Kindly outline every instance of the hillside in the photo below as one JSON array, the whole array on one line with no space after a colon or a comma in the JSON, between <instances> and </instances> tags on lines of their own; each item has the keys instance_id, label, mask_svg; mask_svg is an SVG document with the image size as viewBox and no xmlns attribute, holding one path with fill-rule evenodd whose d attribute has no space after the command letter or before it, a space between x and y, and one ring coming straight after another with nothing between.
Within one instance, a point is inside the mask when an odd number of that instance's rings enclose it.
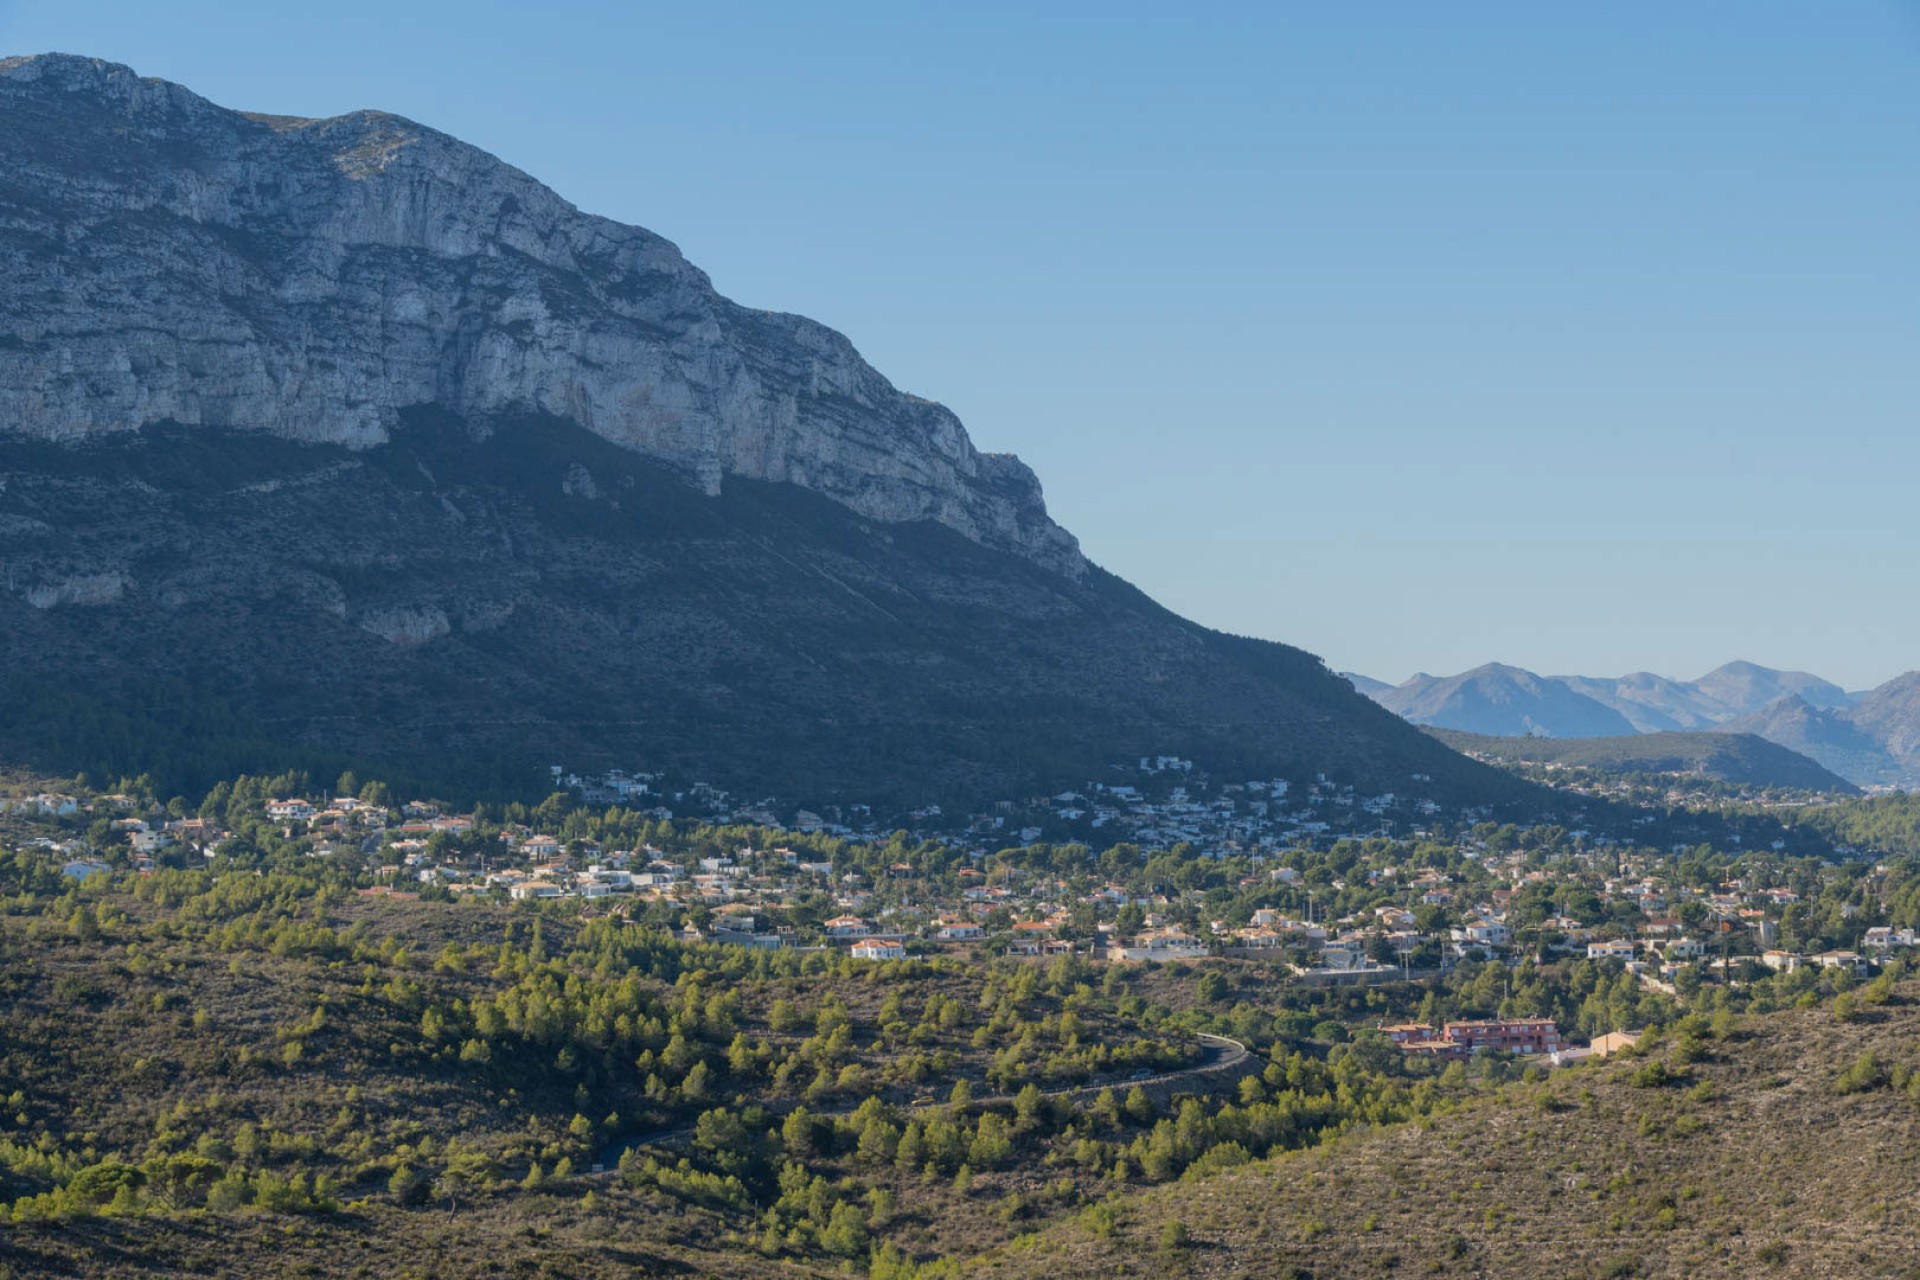
<instances>
[{"instance_id":1,"label":"hillside","mask_svg":"<svg viewBox=\"0 0 1920 1280\"><path fill-rule=\"evenodd\" d=\"M1756 712L1725 723L1722 731L1760 736L1795 751L1860 784L1871 786L1903 785L1917 776L1870 731L1853 718L1859 708L1837 709L1816 706L1795 695L1788 695ZM1859 705L1867 707L1872 695Z\"/></svg>"},{"instance_id":2,"label":"hillside","mask_svg":"<svg viewBox=\"0 0 1920 1280\"><path fill-rule=\"evenodd\" d=\"M1429 732L1454 749L1481 759L1515 763L1563 765L1611 773L1682 774L1748 786L1859 795L1859 788L1809 758L1753 734L1723 732L1657 733L1610 738L1550 739L1535 737L1491 737L1432 727Z\"/></svg>"},{"instance_id":3,"label":"hillside","mask_svg":"<svg viewBox=\"0 0 1920 1280\"><path fill-rule=\"evenodd\" d=\"M1863 1278L1909 1276L1920 1239L1920 1178L1908 1154L1917 1112L1912 1094L1920 1020L1909 986L1900 1002L1844 1024L1823 1007L1747 1019L1744 1029L1644 1045L1646 1056L1580 1067L1467 1103L1429 1123L1349 1134L1327 1145L1148 1193L1124 1206L1113 1224L1062 1226L970 1266L966 1274L1003 1280L1071 1275L1369 1278L1397 1274L1521 1279L1549 1272L1580 1277L1818 1276Z\"/></svg>"},{"instance_id":4,"label":"hillside","mask_svg":"<svg viewBox=\"0 0 1920 1280\"><path fill-rule=\"evenodd\" d=\"M1077 783L1139 754L1178 753L1239 777L1334 775L1405 791L1410 773L1429 773L1443 791L1495 797L1512 787L1389 716L1297 649L1225 636L1183 621L1097 568L1074 580L929 523L882 528L795 486L739 481L708 498L656 465L558 421L502 426L476 442L452 419L422 419L370 451L177 429L78 447L0 442L1 508L35 529L0 553L12 565L54 562L83 547L140 584L113 602L37 608L16 596L1 602L0 750L51 769L163 774L171 791L273 763L313 764L319 772L364 759L445 783L527 787L540 764L647 766L787 799L922 802L931 795L1019 795L1037 780ZM596 496L566 489L572 475L591 476Z\"/></svg>"},{"instance_id":5,"label":"hillside","mask_svg":"<svg viewBox=\"0 0 1920 1280\"><path fill-rule=\"evenodd\" d=\"M1909 785L1920 784L1920 672L1909 672L1864 694L1845 714L1852 725L1869 736L1894 764Z\"/></svg>"},{"instance_id":6,"label":"hillside","mask_svg":"<svg viewBox=\"0 0 1920 1280\"><path fill-rule=\"evenodd\" d=\"M583 214L523 173L431 129L372 111L321 121L241 114L112 64L53 55L0 63L0 520L0 758L52 771L154 772L170 792L238 772L302 765L329 774L351 762L456 790L530 791L550 765L658 770L792 803L997 799L1083 783L1118 761L1174 753L1238 778L1333 776L1367 788L1477 803L1526 793L1386 715L1298 648L1223 635L1180 619L1088 561L1045 511L1037 481L1015 458L978 453L951 412L893 388L842 336L809 321L732 304L660 236Z\"/></svg>"},{"instance_id":7,"label":"hillside","mask_svg":"<svg viewBox=\"0 0 1920 1280\"><path fill-rule=\"evenodd\" d=\"M0 1274L11 1277L460 1275L811 1274L838 1268L848 1238L864 1261L870 1221L924 1252L1007 1238L994 1204L1042 1182L1034 1170L996 1171L986 1157L1008 1134L999 1114L916 1109L965 1081L982 1100L1022 1090L1109 1083L1200 1064L1201 1047L1122 983L1095 990L1083 962L1041 967L940 957L873 964L830 953L680 943L673 904L624 916L358 892L338 867L277 846L270 824L241 820L242 838L215 869L75 883L33 852L0 852L0 1123ZM928 1165L950 1177L971 1158L980 1182L976 1200L920 1189L920 1162L893 1163L894 1144L922 1141ZM592 1170L632 1141L668 1166ZM767 1213L784 1224L770 1248L746 1238ZM856 1171L865 1187L811 1185L808 1165L834 1181ZM679 1178L672 1163L690 1148L704 1168ZM888 1137L886 1157L860 1145L869 1129ZM785 1161L802 1168L798 1195L788 1195Z\"/></svg>"},{"instance_id":8,"label":"hillside","mask_svg":"<svg viewBox=\"0 0 1920 1280\"><path fill-rule=\"evenodd\" d=\"M1233 1189L1272 1155L1324 1148L1376 1128L1418 1160L1449 1162L1454 1116L1545 1118L1528 1060L1496 1053L1460 1066L1395 1050L1381 1025L1523 1016L1549 1020L1574 1044L1613 1028L1669 1028L1668 1066L1706 1072L1746 1052L1736 1017L1824 1006L1871 1026L1908 1015L1890 971L1866 984L1813 963L1778 975L1736 955L1729 985L1689 968L1665 991L1575 947L1550 952L1568 910L1620 920L1602 899L1624 858L1678 895L1763 872L1806 894L1777 916L1781 944L1810 952L1856 941L1869 921L1916 919L1914 864L1863 877L1809 852L1721 855L1649 828L1644 848L1577 851L1566 828L1484 828L1487 851L1381 839L1292 852L1296 878L1254 874L1267 860L1173 848L1041 846L999 854L984 939L946 938L940 921L970 917L983 874L960 846L664 821L631 809L507 804L433 817L380 780L313 794L295 777L225 779L192 807L121 792L58 797L21 778L0 818L0 1272L15 1277L495 1275L867 1275L873 1280L952 1280L965 1259L996 1266L1063 1232L1138 1240L1138 1264L1179 1271L1192 1245L1153 1216ZM1440 859L1470 903L1540 868L1510 899L1515 964L1469 959L1429 978L1358 985L1312 981L1308 943L1172 963L1106 963L1081 946L1103 923L1125 937L1149 929L1140 898L1169 884L1177 920L1307 909L1365 920L1405 899L1405 878ZM868 958L836 936L839 885L873 885L862 914L900 929L904 957ZM1737 1106L1777 1086L1726 1074L1726 1098L1687 1093L1674 1133L1725 1122L1768 1132ZM1549 1081L1561 1105L1612 1118L1627 1104L1581 1093L1615 1077L1582 1068ZM1453 914L1422 908L1408 968L1430 972ZM998 955L1036 915L1074 951ZM153 858L138 841L181 807L198 814ZM1822 1022L1784 1031L1814 1047L1794 1069L1817 1074ZM1571 1159L1614 1159L1604 1124ZM1725 1173L1701 1172L1700 1195L1730 1194Z\"/></svg>"}]
</instances>

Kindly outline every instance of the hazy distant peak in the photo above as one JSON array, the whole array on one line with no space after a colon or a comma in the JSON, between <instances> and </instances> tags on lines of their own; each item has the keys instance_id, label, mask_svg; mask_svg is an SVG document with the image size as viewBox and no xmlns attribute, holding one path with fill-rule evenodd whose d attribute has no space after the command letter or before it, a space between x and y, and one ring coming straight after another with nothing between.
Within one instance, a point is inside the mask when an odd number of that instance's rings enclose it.
<instances>
[{"instance_id":1,"label":"hazy distant peak","mask_svg":"<svg viewBox=\"0 0 1920 1280\"><path fill-rule=\"evenodd\" d=\"M1809 672L1776 670L1742 658L1725 664L1690 682L1643 671L1619 677L1542 676L1499 662L1488 663L1451 677L1420 676L1392 690L1362 689L1381 704L1417 723L1459 731L1503 736L1606 737L1621 733L1684 733L1705 730L1752 733L1803 754L1859 785L1920 785L1920 671L1909 672L1863 694L1850 694L1837 685Z\"/></svg>"}]
</instances>

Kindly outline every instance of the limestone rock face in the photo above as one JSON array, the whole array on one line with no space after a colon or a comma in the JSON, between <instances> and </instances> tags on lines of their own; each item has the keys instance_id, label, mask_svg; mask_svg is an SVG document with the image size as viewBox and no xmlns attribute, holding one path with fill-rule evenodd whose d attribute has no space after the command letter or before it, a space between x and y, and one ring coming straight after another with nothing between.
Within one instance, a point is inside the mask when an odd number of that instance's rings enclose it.
<instances>
[{"instance_id":1,"label":"limestone rock face","mask_svg":"<svg viewBox=\"0 0 1920 1280\"><path fill-rule=\"evenodd\" d=\"M363 450L386 442L405 410L426 406L460 415L479 434L505 419L558 418L678 470L711 495L731 476L801 485L880 522L933 521L1077 579L1087 571L1074 539L1047 517L1036 478L1016 457L978 452L951 411L893 388L840 334L801 317L753 310L727 300L662 237L581 212L527 175L476 149L405 119L372 111L313 121L221 109L183 88L92 59L49 55L0 61L0 433L75 443L164 423L245 431ZM412 641L421 623L413 618L396 632ZM591 493L585 473L569 483Z\"/></svg>"}]
</instances>

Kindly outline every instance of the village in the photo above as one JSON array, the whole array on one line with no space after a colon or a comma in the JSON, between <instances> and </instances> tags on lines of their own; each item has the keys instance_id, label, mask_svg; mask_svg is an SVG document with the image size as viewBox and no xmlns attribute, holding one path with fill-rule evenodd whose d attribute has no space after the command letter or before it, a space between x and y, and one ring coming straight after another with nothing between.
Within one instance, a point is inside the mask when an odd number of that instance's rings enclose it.
<instances>
[{"instance_id":1,"label":"village","mask_svg":"<svg viewBox=\"0 0 1920 1280\"><path fill-rule=\"evenodd\" d=\"M913 816L942 835L877 829L868 813L796 814L783 826L770 805L734 806L723 791L701 784L670 791L648 775L552 776L572 804L510 820L418 799L395 804L379 793L263 796L252 819L305 856L350 868L367 897L473 896L645 919L690 944L839 951L860 962L942 954L1081 957L1105 964L1203 964L1212 958L1265 961L1304 986L1363 986L1433 979L1467 963L1581 960L1610 966L1680 1003L1709 983L1733 986L1805 968L1861 979L1917 944L1915 928L1895 926L1879 891L1890 868L1769 853L1722 857L1638 848L1579 832L1508 827L1389 796L1361 797L1322 778L1297 788L1282 780L1209 788L1183 759L1144 758L1131 778L948 820L934 805ZM86 796L44 791L0 799L0 813L55 829L29 838L58 857L67 877L217 862L237 837L214 816L159 810L124 792ZM1561 1062L1587 1054L1550 1022L1385 1025L1402 1052L1447 1060L1491 1050ZM636 816L652 836L618 843L590 834L594 811ZM1047 839L1099 831L1099 844Z\"/></svg>"}]
</instances>

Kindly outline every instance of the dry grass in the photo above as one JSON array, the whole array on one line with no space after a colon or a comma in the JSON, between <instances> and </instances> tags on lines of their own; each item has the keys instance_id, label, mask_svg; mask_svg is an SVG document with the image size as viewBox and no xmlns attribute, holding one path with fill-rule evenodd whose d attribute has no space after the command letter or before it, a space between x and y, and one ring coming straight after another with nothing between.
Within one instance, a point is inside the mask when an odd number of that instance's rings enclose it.
<instances>
[{"instance_id":1,"label":"dry grass","mask_svg":"<svg viewBox=\"0 0 1920 1280\"><path fill-rule=\"evenodd\" d=\"M1920 1161L1913 1144L1920 1105L1889 1087L1843 1096L1835 1086L1841 1073L1871 1048L1883 1063L1920 1066L1920 1010L1906 1005L1875 1011L1874 1020L1841 1025L1827 1010L1794 1011L1763 1019L1688 1067L1689 1080L1657 1088L1631 1081L1645 1061L1625 1060L1558 1072L1542 1085L1515 1085L1423 1125L1349 1136L1325 1147L1147 1193L1127 1203L1107 1239L1075 1222L975 1262L971 1273L999 1278L1083 1275L1284 1277L1473 1276L1909 1276L1920 1274ZM1162 1247L1169 1224L1178 1222L1191 1238L1187 1247Z\"/></svg>"}]
</instances>

